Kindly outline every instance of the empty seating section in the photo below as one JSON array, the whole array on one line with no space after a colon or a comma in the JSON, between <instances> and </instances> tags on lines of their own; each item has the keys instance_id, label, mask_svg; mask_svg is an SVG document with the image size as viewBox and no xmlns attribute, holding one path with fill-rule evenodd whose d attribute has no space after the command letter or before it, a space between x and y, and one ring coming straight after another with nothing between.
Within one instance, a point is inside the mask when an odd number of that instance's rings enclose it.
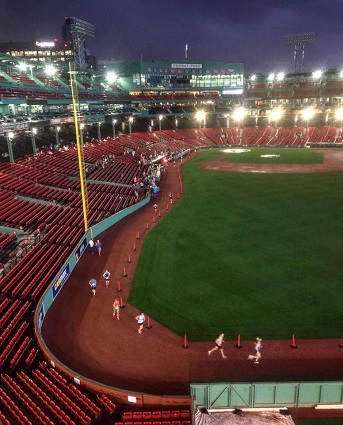
<instances>
[{"instance_id":1,"label":"empty seating section","mask_svg":"<svg viewBox=\"0 0 343 425\"><path fill-rule=\"evenodd\" d=\"M5 233L0 233L0 250L2 250L4 249L11 244L12 241L16 239L17 236L16 233L9 234Z\"/></svg>"},{"instance_id":2,"label":"empty seating section","mask_svg":"<svg viewBox=\"0 0 343 425\"><path fill-rule=\"evenodd\" d=\"M116 422L115 425L191 425L191 414L190 410L182 408L184 409L161 410L145 411L129 411L123 412L122 417L120 422Z\"/></svg>"},{"instance_id":3,"label":"empty seating section","mask_svg":"<svg viewBox=\"0 0 343 425\"><path fill-rule=\"evenodd\" d=\"M17 423L19 425L33 425L33 424L18 406L16 400L11 394L12 391L16 394L16 398L19 399L24 406L29 402L25 396L24 392L22 393L15 387L12 386L11 381L7 382L8 378L7 375L2 375L2 383L7 386L6 391L0 387L0 397L2 401L5 408L1 413L1 419L7 422L9 424ZM49 418L46 418L47 424L51 424ZM32 401L29 406L34 410ZM34 407L38 409L38 405ZM35 419L38 416L34 415ZM37 422L41 424L43 422ZM45 414L44 417L45 420Z\"/></svg>"},{"instance_id":4,"label":"empty seating section","mask_svg":"<svg viewBox=\"0 0 343 425\"><path fill-rule=\"evenodd\" d=\"M25 74L14 74L6 73L9 77L17 83L21 85L28 85L32 86L33 84L35 87L36 83L34 81Z\"/></svg>"}]
</instances>

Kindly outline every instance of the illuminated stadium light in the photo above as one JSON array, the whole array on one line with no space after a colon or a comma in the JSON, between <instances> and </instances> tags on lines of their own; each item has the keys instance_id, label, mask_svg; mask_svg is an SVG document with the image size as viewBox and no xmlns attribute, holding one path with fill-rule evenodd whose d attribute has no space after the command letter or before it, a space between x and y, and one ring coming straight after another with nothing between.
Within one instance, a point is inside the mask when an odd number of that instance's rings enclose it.
<instances>
[{"instance_id":1,"label":"illuminated stadium light","mask_svg":"<svg viewBox=\"0 0 343 425\"><path fill-rule=\"evenodd\" d=\"M79 128L80 126L80 137L81 145L83 145L83 131L85 127L85 124L84 123L80 123Z\"/></svg>"},{"instance_id":2,"label":"illuminated stadium light","mask_svg":"<svg viewBox=\"0 0 343 425\"><path fill-rule=\"evenodd\" d=\"M255 81L257 77L256 76L255 74L250 77L251 81Z\"/></svg>"},{"instance_id":3,"label":"illuminated stadium light","mask_svg":"<svg viewBox=\"0 0 343 425\"><path fill-rule=\"evenodd\" d=\"M275 73L270 73L268 76L268 81L273 81L275 78Z\"/></svg>"},{"instance_id":4,"label":"illuminated stadium light","mask_svg":"<svg viewBox=\"0 0 343 425\"><path fill-rule=\"evenodd\" d=\"M200 121L204 120L205 116L205 112L203 111L198 111L196 114L196 119Z\"/></svg>"},{"instance_id":5,"label":"illuminated stadium light","mask_svg":"<svg viewBox=\"0 0 343 425\"><path fill-rule=\"evenodd\" d=\"M14 132L9 131L6 135L8 151L8 154L10 162L12 163L14 162L14 158L12 146L11 140L14 138Z\"/></svg>"},{"instance_id":6,"label":"illuminated stadium light","mask_svg":"<svg viewBox=\"0 0 343 425\"><path fill-rule=\"evenodd\" d=\"M339 120L342 128L343 114L343 108L338 108L337 110L336 108L335 114L335 118L338 122Z\"/></svg>"},{"instance_id":7,"label":"illuminated stadium light","mask_svg":"<svg viewBox=\"0 0 343 425\"><path fill-rule=\"evenodd\" d=\"M59 132L61 128L60 126L56 126L55 129L55 135L56 145L59 149Z\"/></svg>"},{"instance_id":8,"label":"illuminated stadium light","mask_svg":"<svg viewBox=\"0 0 343 425\"><path fill-rule=\"evenodd\" d=\"M205 128L206 113L203 111L201 110L196 113L196 118L199 122L199 128L201 128L201 124L203 121L203 125Z\"/></svg>"},{"instance_id":9,"label":"illuminated stadium light","mask_svg":"<svg viewBox=\"0 0 343 425\"><path fill-rule=\"evenodd\" d=\"M318 71L314 71L312 74L313 79L317 79L316 80L320 79L323 73L321 70L316 70Z\"/></svg>"},{"instance_id":10,"label":"illuminated stadium light","mask_svg":"<svg viewBox=\"0 0 343 425\"><path fill-rule=\"evenodd\" d=\"M244 118L246 116L247 112L244 108L240 107L236 109L233 112L232 116L234 120L240 123Z\"/></svg>"},{"instance_id":11,"label":"illuminated stadium light","mask_svg":"<svg viewBox=\"0 0 343 425\"><path fill-rule=\"evenodd\" d=\"M275 122L275 126L277 126L277 123L281 117L282 117L283 113L282 109L278 108L276 108L272 110L270 116L271 120Z\"/></svg>"},{"instance_id":12,"label":"illuminated stadium light","mask_svg":"<svg viewBox=\"0 0 343 425\"><path fill-rule=\"evenodd\" d=\"M107 82L110 84L115 83L117 79L118 78L116 73L112 71L111 71L107 73L106 78Z\"/></svg>"},{"instance_id":13,"label":"illuminated stadium light","mask_svg":"<svg viewBox=\"0 0 343 425\"><path fill-rule=\"evenodd\" d=\"M28 69L28 65L26 63L22 62L21 62L17 65L20 71L26 71Z\"/></svg>"},{"instance_id":14,"label":"illuminated stadium light","mask_svg":"<svg viewBox=\"0 0 343 425\"><path fill-rule=\"evenodd\" d=\"M57 71L57 70L54 65L50 64L46 65L45 69L45 73L49 76L53 76Z\"/></svg>"},{"instance_id":15,"label":"illuminated stadium light","mask_svg":"<svg viewBox=\"0 0 343 425\"><path fill-rule=\"evenodd\" d=\"M341 70L340 73L340 77L343 78L343 70Z\"/></svg>"},{"instance_id":16,"label":"illuminated stadium light","mask_svg":"<svg viewBox=\"0 0 343 425\"><path fill-rule=\"evenodd\" d=\"M115 138L116 133L115 126L117 122L117 119L113 119L112 122L112 128L113 138Z\"/></svg>"},{"instance_id":17,"label":"illuminated stadium light","mask_svg":"<svg viewBox=\"0 0 343 425\"><path fill-rule=\"evenodd\" d=\"M315 113L314 109L312 108L306 108L301 112L302 116L302 117L306 122L306 126L308 129L309 123L309 121L314 117Z\"/></svg>"},{"instance_id":18,"label":"illuminated stadium light","mask_svg":"<svg viewBox=\"0 0 343 425\"><path fill-rule=\"evenodd\" d=\"M279 72L276 77L277 81L283 81L284 77L285 74L283 72Z\"/></svg>"},{"instance_id":19,"label":"illuminated stadium light","mask_svg":"<svg viewBox=\"0 0 343 425\"><path fill-rule=\"evenodd\" d=\"M130 134L132 132L132 128L133 118L131 115L128 119L129 131Z\"/></svg>"},{"instance_id":20,"label":"illuminated stadium light","mask_svg":"<svg viewBox=\"0 0 343 425\"><path fill-rule=\"evenodd\" d=\"M161 131L161 123L164 117L162 114L158 116L159 124L159 131Z\"/></svg>"},{"instance_id":21,"label":"illuminated stadium light","mask_svg":"<svg viewBox=\"0 0 343 425\"><path fill-rule=\"evenodd\" d=\"M302 115L303 119L308 120L312 118L313 118L313 117L315 113L313 108L307 108L302 111Z\"/></svg>"}]
</instances>

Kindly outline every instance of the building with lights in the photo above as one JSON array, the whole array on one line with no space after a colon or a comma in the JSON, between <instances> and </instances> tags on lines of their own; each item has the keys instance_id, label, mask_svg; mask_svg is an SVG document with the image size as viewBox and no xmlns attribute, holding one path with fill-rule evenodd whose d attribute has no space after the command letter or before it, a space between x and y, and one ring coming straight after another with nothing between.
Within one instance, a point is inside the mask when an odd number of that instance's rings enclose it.
<instances>
[{"instance_id":1,"label":"building with lights","mask_svg":"<svg viewBox=\"0 0 343 425\"><path fill-rule=\"evenodd\" d=\"M214 97L227 96L242 96L244 92L244 65L240 63L210 62L182 60L173 62L165 61L151 61L123 62L112 67L108 67L108 71L112 70L118 77L118 84L125 90L132 94L136 93L167 94L175 93L179 95L190 95L207 94Z\"/></svg>"},{"instance_id":2,"label":"building with lights","mask_svg":"<svg viewBox=\"0 0 343 425\"><path fill-rule=\"evenodd\" d=\"M0 42L0 52L14 57L18 59L27 60L40 63L47 63L45 62L61 65L66 64L74 58L72 47L68 42L63 43L56 40L50 41L38 41L28 42L24 41L12 42Z\"/></svg>"}]
</instances>

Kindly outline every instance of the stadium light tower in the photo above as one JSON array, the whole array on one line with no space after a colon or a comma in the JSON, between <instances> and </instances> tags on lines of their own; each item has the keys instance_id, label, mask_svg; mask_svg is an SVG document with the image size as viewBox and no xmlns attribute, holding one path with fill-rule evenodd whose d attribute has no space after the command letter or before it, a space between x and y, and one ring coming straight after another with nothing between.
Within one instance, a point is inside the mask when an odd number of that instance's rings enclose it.
<instances>
[{"instance_id":1,"label":"stadium light tower","mask_svg":"<svg viewBox=\"0 0 343 425\"><path fill-rule=\"evenodd\" d=\"M284 37L284 46L290 46L294 48L294 72L298 71L297 70L298 60L298 50L301 49L300 68L299 70L301 73L302 69L304 60L305 46L309 44L313 44L315 40L315 32L310 32L308 33L302 33L290 34Z\"/></svg>"},{"instance_id":2,"label":"stadium light tower","mask_svg":"<svg viewBox=\"0 0 343 425\"><path fill-rule=\"evenodd\" d=\"M67 41L72 43L74 56L74 61L76 69L82 69L86 68L86 56L85 41L87 37L94 37L94 26L87 22L75 17L65 17L65 24L63 29Z\"/></svg>"}]
</instances>

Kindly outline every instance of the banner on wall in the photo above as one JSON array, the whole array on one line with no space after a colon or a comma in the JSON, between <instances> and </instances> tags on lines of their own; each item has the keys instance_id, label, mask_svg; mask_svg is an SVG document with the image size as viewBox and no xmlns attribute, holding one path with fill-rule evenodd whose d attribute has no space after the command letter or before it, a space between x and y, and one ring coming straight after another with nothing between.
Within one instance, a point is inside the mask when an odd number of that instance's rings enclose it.
<instances>
[{"instance_id":1,"label":"banner on wall","mask_svg":"<svg viewBox=\"0 0 343 425\"><path fill-rule=\"evenodd\" d=\"M87 247L87 242L86 237L82 242L78 249L76 250L75 255L76 262L78 262L80 258L86 249Z\"/></svg>"},{"instance_id":2,"label":"banner on wall","mask_svg":"<svg viewBox=\"0 0 343 425\"><path fill-rule=\"evenodd\" d=\"M68 263L61 273L52 286L52 294L54 300L66 281L70 274L70 264Z\"/></svg>"}]
</instances>

